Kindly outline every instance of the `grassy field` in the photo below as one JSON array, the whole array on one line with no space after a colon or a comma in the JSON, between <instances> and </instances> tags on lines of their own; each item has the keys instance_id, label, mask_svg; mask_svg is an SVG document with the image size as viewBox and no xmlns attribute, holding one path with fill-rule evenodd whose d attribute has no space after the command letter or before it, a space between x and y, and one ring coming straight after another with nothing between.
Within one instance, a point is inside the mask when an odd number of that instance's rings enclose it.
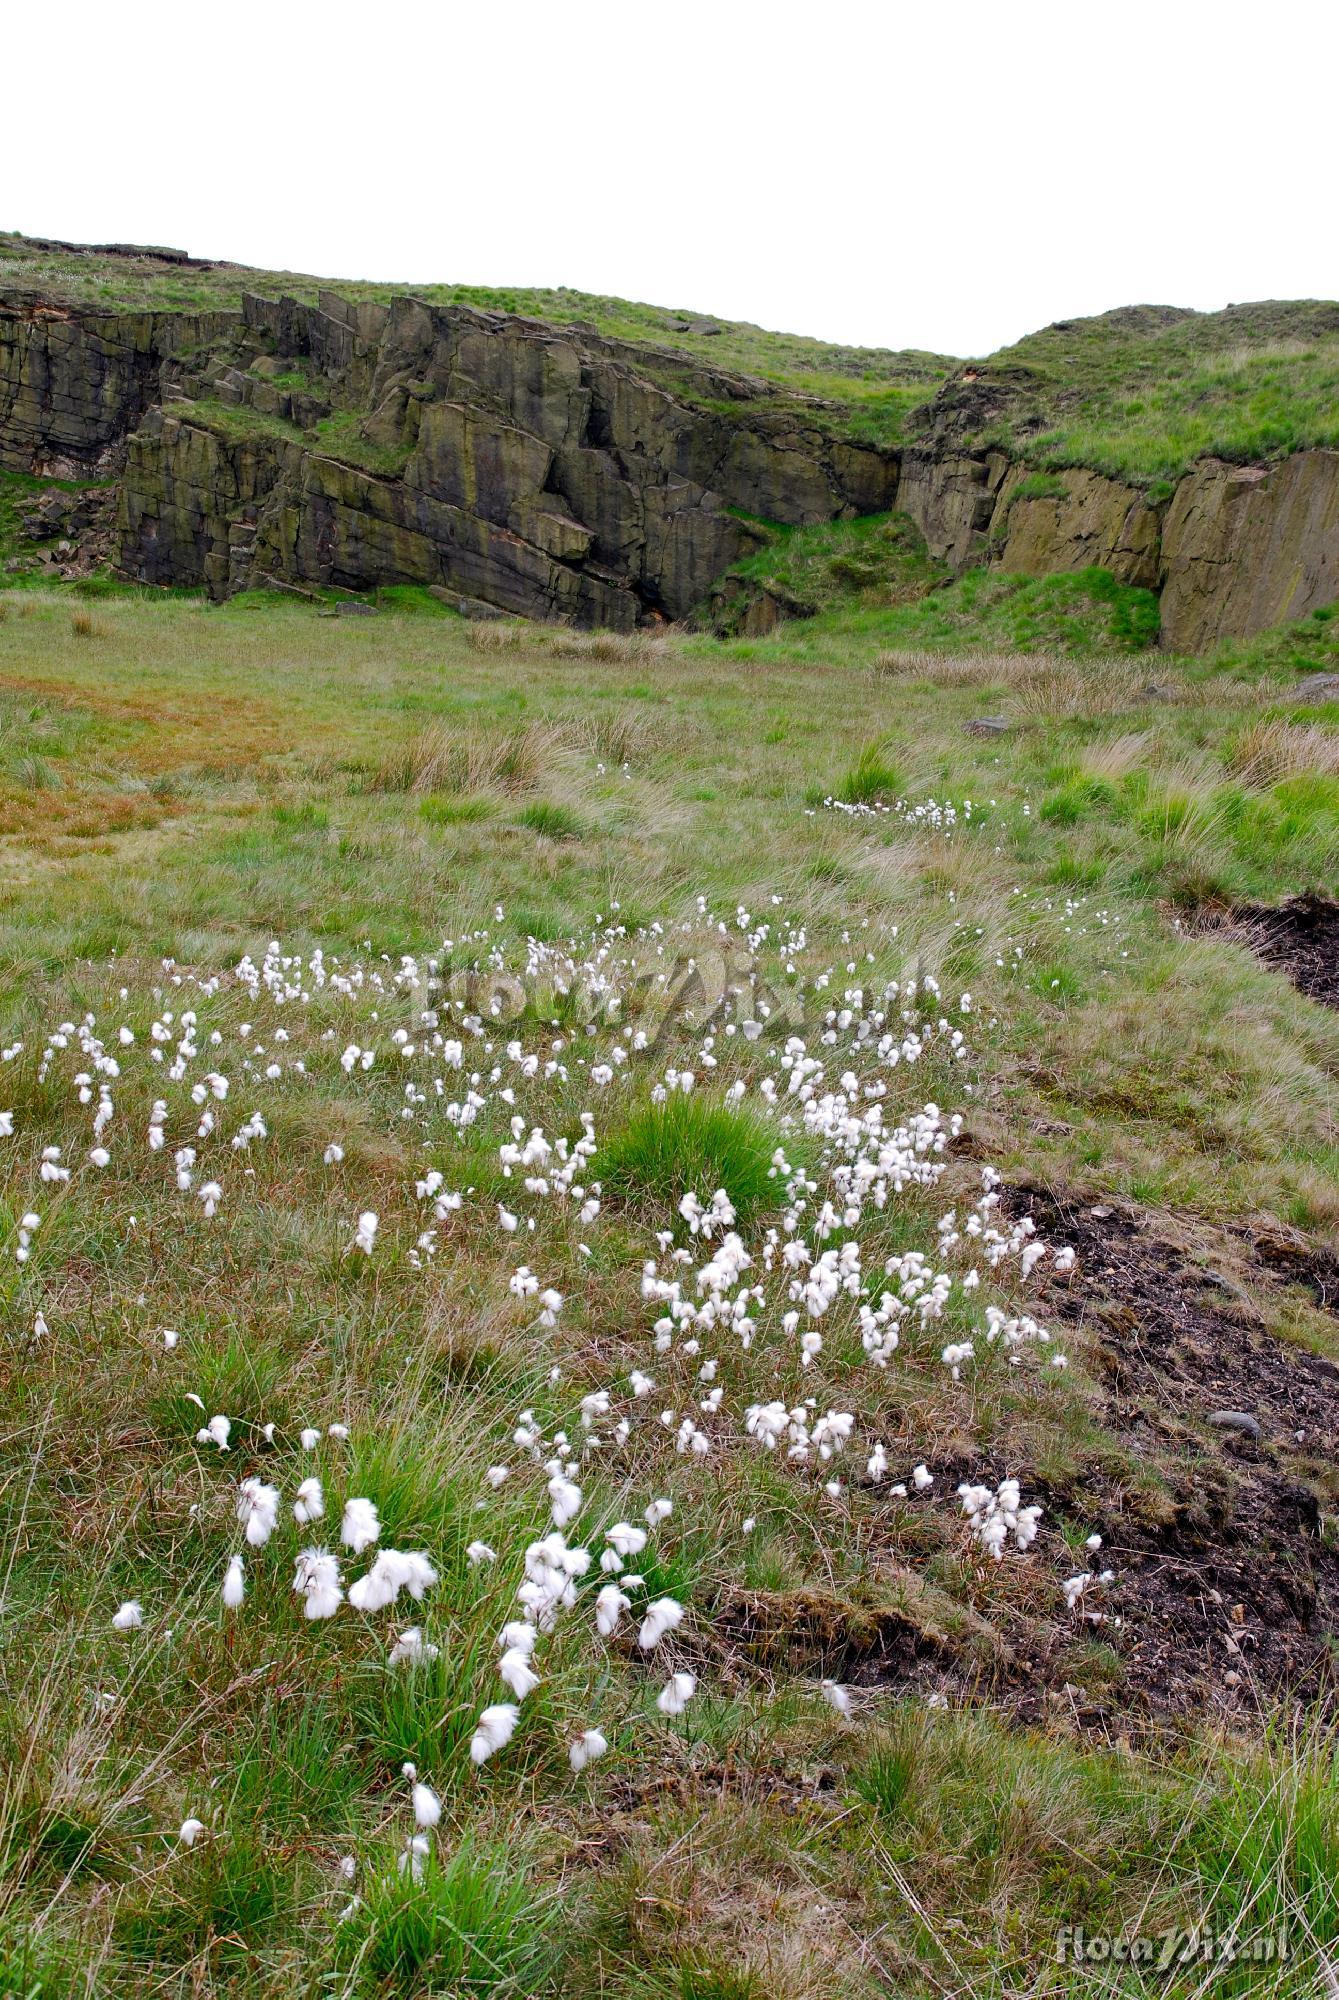
<instances>
[{"instance_id":1,"label":"grassy field","mask_svg":"<svg viewBox=\"0 0 1339 2000\"><path fill-rule=\"evenodd\" d=\"M415 591L384 592L378 617L341 619L259 594L223 605L109 587L0 593L0 1646L0 1989L31 1995L562 1995L657 2000L1314 1993L1339 1952L1339 1803L1331 1706L1339 1464L1332 1431L1339 1017L1254 952L1245 907L1332 887L1339 873L1339 707L1298 698L1300 674L1337 665L1339 622L1323 617L1194 663L1136 652L1141 595L1082 583L879 605L851 593L763 640L624 637L458 620ZM1075 1958L1074 1932L1141 1937L1173 1960ZM1225 1405L1255 1415L1258 1439L1208 1423ZM1236 1963L1206 1959L1196 1926L1236 1941ZM828 555L794 539L795 588Z\"/></svg>"}]
</instances>

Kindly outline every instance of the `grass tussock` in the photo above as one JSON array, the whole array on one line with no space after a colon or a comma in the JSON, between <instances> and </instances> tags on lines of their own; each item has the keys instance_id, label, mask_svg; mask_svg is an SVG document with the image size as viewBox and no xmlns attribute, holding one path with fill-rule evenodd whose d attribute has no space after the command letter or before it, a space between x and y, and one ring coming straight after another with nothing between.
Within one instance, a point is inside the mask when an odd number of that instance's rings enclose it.
<instances>
[{"instance_id":1,"label":"grass tussock","mask_svg":"<svg viewBox=\"0 0 1339 2000\"><path fill-rule=\"evenodd\" d=\"M845 805L890 803L903 789L901 773L887 758L883 746L874 742L866 746L844 775L836 795Z\"/></svg>"},{"instance_id":2,"label":"grass tussock","mask_svg":"<svg viewBox=\"0 0 1339 2000\"><path fill-rule=\"evenodd\" d=\"M371 789L387 792L468 795L491 791L513 794L529 791L554 769L564 742L558 728L534 722L499 736L469 724L457 730L441 723L430 725L404 747L380 762L373 775Z\"/></svg>"},{"instance_id":3,"label":"grass tussock","mask_svg":"<svg viewBox=\"0 0 1339 2000\"><path fill-rule=\"evenodd\" d=\"M1339 776L1339 730L1319 724L1300 724L1278 719L1264 719L1251 724L1238 736L1228 750L1228 767L1248 783L1274 784L1277 780L1308 774Z\"/></svg>"},{"instance_id":4,"label":"grass tussock","mask_svg":"<svg viewBox=\"0 0 1339 2000\"><path fill-rule=\"evenodd\" d=\"M402 1993L426 1991L508 1996L545 1991L556 1957L556 1907L551 1899L537 1898L533 1885L515 1871L510 1853L477 1851L466 1845L442 1862L430 1862L418 1884L388 1856L372 1877L361 1900L338 1932L339 1962L372 1990Z\"/></svg>"},{"instance_id":5,"label":"grass tussock","mask_svg":"<svg viewBox=\"0 0 1339 2000\"><path fill-rule=\"evenodd\" d=\"M663 1102L644 1105L630 1112L610 1134L598 1157L604 1185L618 1198L671 1214L683 1195L692 1193L705 1203L721 1188L741 1217L778 1205L786 1187L775 1159L779 1149L788 1159L786 1136L777 1123L757 1110L726 1105L720 1098L695 1090L672 1092Z\"/></svg>"}]
</instances>

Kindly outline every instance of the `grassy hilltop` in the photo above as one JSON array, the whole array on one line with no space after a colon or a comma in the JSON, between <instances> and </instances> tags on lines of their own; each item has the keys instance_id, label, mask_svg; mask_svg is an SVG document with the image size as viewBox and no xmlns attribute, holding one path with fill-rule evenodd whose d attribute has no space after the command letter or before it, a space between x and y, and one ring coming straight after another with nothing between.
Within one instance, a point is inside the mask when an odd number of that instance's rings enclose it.
<instances>
[{"instance_id":1,"label":"grassy hilltop","mask_svg":"<svg viewBox=\"0 0 1339 2000\"><path fill-rule=\"evenodd\" d=\"M1339 1027L1324 930L1254 915L1339 880L1339 702L1339 622L1325 615L1194 662L1143 655L1148 598L1097 573L1037 581L979 573L924 594L926 558L894 523L791 535L764 559L816 612L762 639L624 636L461 620L412 589L381 592L375 618L251 592L223 605L100 583L0 592L0 1114L0 1561L0 1987L27 1995L606 1995L615 2000L873 2000L873 1996L1309 1994L1339 1953L1339 1803L1333 1722L1339 1503L1335 1414ZM1074 1967L1062 1941L1201 1925L1237 1940L1237 1963ZM388 1604L365 1581L391 1549L427 1559ZM310 1547L334 1554L342 1600L323 1602ZM373 1504L381 1537L361 1550L350 1499Z\"/></svg>"}]
</instances>

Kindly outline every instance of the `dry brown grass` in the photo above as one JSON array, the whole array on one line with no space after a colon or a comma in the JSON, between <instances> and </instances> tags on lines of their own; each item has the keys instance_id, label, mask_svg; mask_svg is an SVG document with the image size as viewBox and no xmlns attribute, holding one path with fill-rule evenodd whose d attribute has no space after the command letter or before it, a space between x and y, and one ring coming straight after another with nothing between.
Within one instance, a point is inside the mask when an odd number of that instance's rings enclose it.
<instances>
[{"instance_id":1,"label":"dry brown grass","mask_svg":"<svg viewBox=\"0 0 1339 2000\"><path fill-rule=\"evenodd\" d=\"M529 650L552 657L598 663L645 664L663 655L665 648L663 639L651 632L580 631L558 626L519 621L475 621L467 626L465 640L476 653L491 654Z\"/></svg>"},{"instance_id":2,"label":"dry brown grass","mask_svg":"<svg viewBox=\"0 0 1339 2000\"><path fill-rule=\"evenodd\" d=\"M464 634L466 642L475 652L486 654L510 652L535 643L535 629L528 624L519 622L472 621L467 625Z\"/></svg>"},{"instance_id":3,"label":"dry brown grass","mask_svg":"<svg viewBox=\"0 0 1339 2000\"><path fill-rule=\"evenodd\" d=\"M1318 724L1302 725L1276 719L1257 721L1237 737L1227 755L1227 765L1248 783L1271 784L1285 778L1306 773L1339 774L1339 731Z\"/></svg>"},{"instance_id":4,"label":"dry brown grass","mask_svg":"<svg viewBox=\"0 0 1339 2000\"><path fill-rule=\"evenodd\" d=\"M106 628L98 623L90 613L81 610L74 613L71 619L71 633L78 638L106 637Z\"/></svg>"},{"instance_id":5,"label":"dry brown grass","mask_svg":"<svg viewBox=\"0 0 1339 2000\"><path fill-rule=\"evenodd\" d=\"M1141 703L1149 681L1149 665L1120 656L1075 661L1060 655L983 652L954 654L913 650L876 653L871 670L878 681L911 676L945 688L998 688L1017 699L1019 721L1058 721L1078 716L1119 713ZM1167 698L1175 698L1175 689L1168 687Z\"/></svg>"},{"instance_id":6,"label":"dry brown grass","mask_svg":"<svg viewBox=\"0 0 1339 2000\"><path fill-rule=\"evenodd\" d=\"M489 789L515 795L533 788L560 760L565 747L563 730L554 725L534 723L495 736L472 724L459 729L435 722L381 762L369 782L369 790L388 792L481 792Z\"/></svg>"},{"instance_id":7,"label":"dry brown grass","mask_svg":"<svg viewBox=\"0 0 1339 2000\"><path fill-rule=\"evenodd\" d=\"M665 650L664 642L654 634L641 631L624 633L609 631L579 632L558 629L549 639L547 650L555 657L601 663L647 664L662 656Z\"/></svg>"},{"instance_id":8,"label":"dry brown grass","mask_svg":"<svg viewBox=\"0 0 1339 2000\"><path fill-rule=\"evenodd\" d=\"M1078 760L1080 768L1085 776L1096 779L1115 780L1126 776L1149 763L1152 752L1152 737L1149 731L1126 732L1106 742L1090 745L1083 750Z\"/></svg>"}]
</instances>

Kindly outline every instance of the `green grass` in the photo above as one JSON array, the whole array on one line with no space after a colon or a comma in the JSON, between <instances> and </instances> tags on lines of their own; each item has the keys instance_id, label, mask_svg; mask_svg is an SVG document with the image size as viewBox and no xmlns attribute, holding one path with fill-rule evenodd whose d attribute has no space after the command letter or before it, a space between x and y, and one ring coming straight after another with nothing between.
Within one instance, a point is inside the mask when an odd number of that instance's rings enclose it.
<instances>
[{"instance_id":1,"label":"green grass","mask_svg":"<svg viewBox=\"0 0 1339 2000\"><path fill-rule=\"evenodd\" d=\"M739 629L748 606L760 590L776 598L790 615L811 615L828 607L853 605L889 606L912 601L946 580L947 571L927 555L922 537L906 516L893 514L794 528L766 525L767 545L729 570L713 594L712 624L722 634Z\"/></svg>"},{"instance_id":2,"label":"green grass","mask_svg":"<svg viewBox=\"0 0 1339 2000\"><path fill-rule=\"evenodd\" d=\"M549 840L560 841L581 839L583 832L582 822L576 813L569 807L557 802L537 801L525 806L520 815L520 823L529 830Z\"/></svg>"},{"instance_id":3,"label":"green grass","mask_svg":"<svg viewBox=\"0 0 1339 2000\"><path fill-rule=\"evenodd\" d=\"M1327 302L1295 301L1236 306L1211 314L1137 307L1048 327L993 355L977 371L994 412L981 424L963 421L963 439L977 446L1001 445L1040 470L1082 466L1150 488L1161 499L1196 458L1207 453L1241 463L1277 457L1299 448L1339 444L1339 306Z\"/></svg>"},{"instance_id":4,"label":"green grass","mask_svg":"<svg viewBox=\"0 0 1339 2000\"><path fill-rule=\"evenodd\" d=\"M673 1093L662 1103L640 1106L615 1127L600 1154L602 1181L612 1194L636 1202L653 1202L660 1208L676 1208L681 1196L692 1193L705 1205L722 1188L741 1217L780 1206L786 1185L773 1162L778 1149L787 1150L786 1136L778 1124L754 1111L737 1109L697 1090Z\"/></svg>"},{"instance_id":5,"label":"green grass","mask_svg":"<svg viewBox=\"0 0 1339 2000\"><path fill-rule=\"evenodd\" d=\"M478 1995L533 1993L544 1988L554 1956L555 1907L537 1902L533 1887L512 1870L512 1856L476 1854L464 1846L442 1865L430 1864L421 1885L416 1885L389 1860L373 1878L355 1914L339 1927L339 1961L353 1971L360 1991L407 1993L433 1991Z\"/></svg>"},{"instance_id":6,"label":"green grass","mask_svg":"<svg viewBox=\"0 0 1339 2000\"><path fill-rule=\"evenodd\" d=\"M1159 614L1155 593L1120 583L1105 570L1092 568L1080 572L1034 579L983 570L972 571L915 602L865 616L862 629L890 649L929 650L988 648L1072 654L1142 652L1157 644Z\"/></svg>"},{"instance_id":7,"label":"green grass","mask_svg":"<svg viewBox=\"0 0 1339 2000\"><path fill-rule=\"evenodd\" d=\"M891 802L903 788L901 773L886 758L880 744L866 746L844 776L835 796L844 803L866 805Z\"/></svg>"}]
</instances>

